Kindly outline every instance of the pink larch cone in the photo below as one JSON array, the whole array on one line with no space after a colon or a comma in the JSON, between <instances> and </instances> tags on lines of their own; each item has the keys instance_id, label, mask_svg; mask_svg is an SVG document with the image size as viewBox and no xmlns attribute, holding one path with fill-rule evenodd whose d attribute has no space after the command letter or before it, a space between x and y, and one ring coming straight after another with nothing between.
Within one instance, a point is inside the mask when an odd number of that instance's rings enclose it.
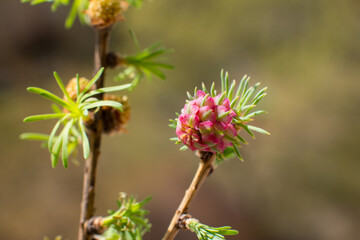
<instances>
[{"instance_id":1,"label":"pink larch cone","mask_svg":"<svg viewBox=\"0 0 360 240\"><path fill-rule=\"evenodd\" d=\"M197 150L216 153L221 153L228 147L233 145L232 139L234 139L237 135L237 131L234 124L232 123L232 119L237 116L236 112L231 109L229 99L225 98L221 99L221 94L215 97L211 97L203 91L199 90L196 93L196 98L186 103L179 116L177 122L176 133L180 141L190 148L192 151Z\"/></svg>"}]
</instances>

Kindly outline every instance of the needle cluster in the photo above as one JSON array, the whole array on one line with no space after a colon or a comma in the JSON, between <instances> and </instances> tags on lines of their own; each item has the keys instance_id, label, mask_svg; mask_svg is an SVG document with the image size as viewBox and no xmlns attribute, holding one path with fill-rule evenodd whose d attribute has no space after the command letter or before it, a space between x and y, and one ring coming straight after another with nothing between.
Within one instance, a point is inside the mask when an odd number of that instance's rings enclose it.
<instances>
[{"instance_id":1,"label":"needle cluster","mask_svg":"<svg viewBox=\"0 0 360 240\"><path fill-rule=\"evenodd\" d=\"M61 98L50 92L41 88L33 87L28 87L28 91L39 95L55 103L53 107L54 113L34 115L25 118L23 122L28 122L52 119L58 119L51 132L50 135L46 135L34 133L25 133L21 135L21 139L38 140L43 140L47 141L47 147L51 155L51 161L52 167L56 167L60 154L63 165L67 169L69 156L71 155L78 144L82 144L84 159L88 158L90 153L90 147L84 124L90 120L93 113L103 106L111 107L122 111L123 106L120 102L111 100L99 100L97 96L103 93L123 90L129 88L132 84L127 84L111 87L107 87L89 91L99 78L103 71L103 67L84 87L80 87L80 79L78 74L76 78L76 95L75 99L70 96L58 74L54 71L54 76L65 97ZM63 127L60 132L61 125Z\"/></svg>"}]
</instances>

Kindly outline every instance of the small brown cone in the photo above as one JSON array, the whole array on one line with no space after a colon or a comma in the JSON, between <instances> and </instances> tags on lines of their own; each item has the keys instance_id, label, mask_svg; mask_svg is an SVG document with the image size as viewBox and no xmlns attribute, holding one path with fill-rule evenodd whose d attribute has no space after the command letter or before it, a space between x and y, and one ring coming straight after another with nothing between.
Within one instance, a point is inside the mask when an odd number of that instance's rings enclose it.
<instances>
[{"instance_id":1,"label":"small brown cone","mask_svg":"<svg viewBox=\"0 0 360 240\"><path fill-rule=\"evenodd\" d=\"M110 94L105 94L104 96L104 100L109 100L116 101L122 104L123 106L123 111L121 111L115 108L107 106L103 106L102 109L103 128L103 132L109 134L126 132L126 128L125 128L130 118L130 107L128 101L128 97L124 95L122 96L118 96Z\"/></svg>"},{"instance_id":2,"label":"small brown cone","mask_svg":"<svg viewBox=\"0 0 360 240\"><path fill-rule=\"evenodd\" d=\"M128 1L120 0L90 0L88 8L85 12L91 19L91 25L99 29L104 28L110 27L114 24L119 21L123 21L124 19L122 12L126 11L129 5Z\"/></svg>"}]
</instances>

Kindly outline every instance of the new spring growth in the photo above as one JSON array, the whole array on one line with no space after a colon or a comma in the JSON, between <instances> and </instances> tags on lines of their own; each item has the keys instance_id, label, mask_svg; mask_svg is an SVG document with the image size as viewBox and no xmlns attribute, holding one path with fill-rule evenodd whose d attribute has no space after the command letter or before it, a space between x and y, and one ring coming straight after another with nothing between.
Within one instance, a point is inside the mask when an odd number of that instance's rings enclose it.
<instances>
[{"instance_id":1,"label":"new spring growth","mask_svg":"<svg viewBox=\"0 0 360 240\"><path fill-rule=\"evenodd\" d=\"M162 61L165 59L166 54L171 53L172 50L166 48L159 43L158 43L146 48L133 55L128 56L121 58L119 56L111 55L116 58L119 63L125 68L125 69L116 76L115 80L128 80L128 79L132 81L132 89L136 87L139 83L141 79L146 76L150 81L154 76L162 80L165 80L166 76L164 72L165 69L173 69L173 66ZM138 45L136 37L132 31L133 38L137 46Z\"/></svg>"},{"instance_id":2,"label":"new spring growth","mask_svg":"<svg viewBox=\"0 0 360 240\"><path fill-rule=\"evenodd\" d=\"M83 157L88 159L90 151L89 141L85 129L85 123L91 119L91 113L96 111L103 106L112 107L122 111L124 106L119 102L112 100L99 100L96 96L103 93L118 91L129 88L132 84L127 84L111 87L107 87L94 90L90 90L97 81L104 70L103 68L89 81L81 80L77 74L75 87L76 91L75 97L70 95L72 91L68 92L61 79L55 71L54 76L65 98L59 97L49 91L35 87L28 87L28 91L39 95L55 103L53 106L54 113L35 115L25 118L23 122L28 122L51 119L58 119L49 135L33 133L25 133L20 136L23 139L46 141L48 150L50 151L52 167L56 167L60 154L63 165L67 169L69 156L71 155L78 144L82 143ZM87 82L86 86L81 86L83 82ZM62 130L60 131L61 126Z\"/></svg>"},{"instance_id":3,"label":"new spring growth","mask_svg":"<svg viewBox=\"0 0 360 240\"><path fill-rule=\"evenodd\" d=\"M108 211L111 215L107 217L102 218L101 223L102 227L108 229L101 235L95 235L96 239L106 240L109 239L120 239L137 240L141 240L143 235L151 229L151 225L146 217L145 217L149 212L142 207L152 199L149 197L140 202L137 202L134 196L129 196L125 193L121 193L118 202L117 200L118 207L119 207L117 211Z\"/></svg>"},{"instance_id":4,"label":"new spring growth","mask_svg":"<svg viewBox=\"0 0 360 240\"><path fill-rule=\"evenodd\" d=\"M266 112L262 110L253 111L256 106L259 102L266 94L266 87L256 92L260 84L256 83L254 86L248 87L249 77L245 75L236 88L236 81L229 82L229 75L222 70L220 75L221 81L221 89L220 94L216 92L214 82L209 91L202 83L202 90L195 89L193 96L188 92L188 99L185 105L176 119L171 121L170 127L176 129L177 138L170 139L184 145L181 150L189 148L194 151L197 150L207 152L215 153L218 163L222 161L229 153L234 153L242 160L238 147L247 143L240 134L241 129L245 130L251 137L255 138L253 131L269 135L268 131L247 124L256 116Z\"/></svg>"},{"instance_id":5,"label":"new spring growth","mask_svg":"<svg viewBox=\"0 0 360 240\"><path fill-rule=\"evenodd\" d=\"M223 240L225 239L224 235L234 235L238 234L238 231L233 229L229 226L216 227L212 227L201 223L196 219L192 218L187 218L185 221L186 228L195 233L199 240Z\"/></svg>"}]
</instances>

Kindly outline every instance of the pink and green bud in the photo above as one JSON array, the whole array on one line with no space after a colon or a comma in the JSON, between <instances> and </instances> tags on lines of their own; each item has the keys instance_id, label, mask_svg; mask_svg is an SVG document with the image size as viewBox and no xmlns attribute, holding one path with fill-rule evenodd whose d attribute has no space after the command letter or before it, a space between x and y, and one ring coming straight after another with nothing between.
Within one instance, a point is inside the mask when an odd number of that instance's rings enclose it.
<instances>
[{"instance_id":1,"label":"pink and green bud","mask_svg":"<svg viewBox=\"0 0 360 240\"><path fill-rule=\"evenodd\" d=\"M232 141L225 138L225 135L235 138L237 134L235 127L231 120L238 115L230 107L230 101L221 94L213 98L199 89L196 93L196 98L186 103L182 110L177 122L176 133L180 141L182 142L192 150L197 150L218 153L222 153L227 147L232 146Z\"/></svg>"},{"instance_id":2,"label":"pink and green bud","mask_svg":"<svg viewBox=\"0 0 360 240\"><path fill-rule=\"evenodd\" d=\"M238 134L241 128L252 137L254 138L253 131L269 135L267 131L257 127L246 124L254 119L252 118L266 111L253 111L257 104L266 94L266 87L261 89L256 93L259 83L248 87L249 77L245 75L235 90L236 80L229 84L228 74L221 71L221 93L217 94L213 83L209 92L203 83L202 90L195 89L193 97L190 93L187 94L189 98L177 119L171 121L170 127L175 128L178 138L171 138L177 142L185 144L181 149L189 148L194 151L197 150L215 153L219 163L234 152L242 161L242 158L237 148L243 143L248 143Z\"/></svg>"}]
</instances>

